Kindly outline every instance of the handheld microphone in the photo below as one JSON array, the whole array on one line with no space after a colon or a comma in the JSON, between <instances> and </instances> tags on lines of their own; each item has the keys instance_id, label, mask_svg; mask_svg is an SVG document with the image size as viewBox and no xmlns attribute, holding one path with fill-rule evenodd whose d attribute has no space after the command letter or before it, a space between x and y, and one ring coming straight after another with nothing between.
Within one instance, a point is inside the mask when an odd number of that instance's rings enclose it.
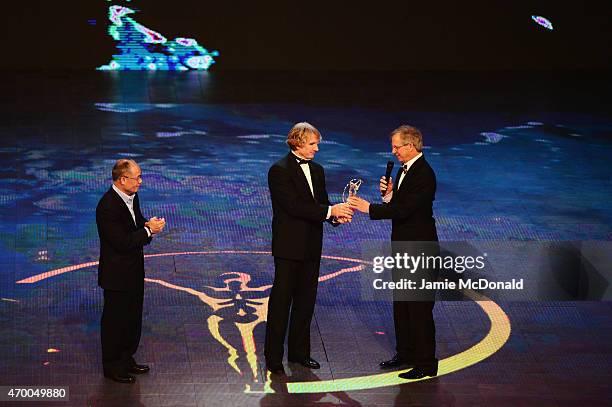
<instances>
[{"instance_id":1,"label":"handheld microphone","mask_svg":"<svg viewBox=\"0 0 612 407\"><path fill-rule=\"evenodd\" d=\"M394 162L392 161L388 161L387 164L386 168L385 179L387 183L387 187L384 192L381 192L381 196L385 197L384 196L388 193L388 185L392 171L394 166Z\"/></svg>"}]
</instances>

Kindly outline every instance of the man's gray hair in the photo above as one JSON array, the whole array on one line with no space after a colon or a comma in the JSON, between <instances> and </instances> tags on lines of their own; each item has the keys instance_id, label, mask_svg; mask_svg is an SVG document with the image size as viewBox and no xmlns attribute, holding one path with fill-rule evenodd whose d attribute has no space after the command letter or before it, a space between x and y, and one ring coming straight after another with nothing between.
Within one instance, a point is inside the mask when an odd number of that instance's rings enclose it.
<instances>
[{"instance_id":1,"label":"man's gray hair","mask_svg":"<svg viewBox=\"0 0 612 407\"><path fill-rule=\"evenodd\" d=\"M423 137L421 132L417 128L407 125L402 125L391 132L390 137L391 139L395 134L399 134L403 144L412 144L418 152L421 152L423 147Z\"/></svg>"},{"instance_id":2,"label":"man's gray hair","mask_svg":"<svg viewBox=\"0 0 612 407\"><path fill-rule=\"evenodd\" d=\"M134 160L130 159L118 159L115 163L112 170L112 181L116 181L123 176L125 176L129 171L130 167L134 166L135 167L139 166Z\"/></svg>"}]
</instances>

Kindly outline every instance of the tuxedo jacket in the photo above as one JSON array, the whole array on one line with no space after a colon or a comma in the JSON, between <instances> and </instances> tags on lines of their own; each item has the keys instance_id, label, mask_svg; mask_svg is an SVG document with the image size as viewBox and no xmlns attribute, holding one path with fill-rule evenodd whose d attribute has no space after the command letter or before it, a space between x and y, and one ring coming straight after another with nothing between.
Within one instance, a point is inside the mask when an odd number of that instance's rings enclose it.
<instances>
[{"instance_id":1,"label":"tuxedo jacket","mask_svg":"<svg viewBox=\"0 0 612 407\"><path fill-rule=\"evenodd\" d=\"M320 259L322 248L323 224L326 218L330 204L325 184L325 176L323 166L311 161L307 164L310 169L314 195L311 192L305 174L291 152L272 165L268 173L268 183L271 196L273 213L272 228L272 252L273 256L286 259L300 261Z\"/></svg>"},{"instance_id":2,"label":"tuxedo jacket","mask_svg":"<svg viewBox=\"0 0 612 407\"><path fill-rule=\"evenodd\" d=\"M434 171L422 155L412 165L405 175L400 187L397 186L402 169L396 175L392 198L389 203L377 204L371 204L369 210L370 218L374 220L381 219L392 219L392 241L438 241L437 233L432 208L436 190L436 177Z\"/></svg>"},{"instance_id":3,"label":"tuxedo jacket","mask_svg":"<svg viewBox=\"0 0 612 407\"><path fill-rule=\"evenodd\" d=\"M111 187L100 200L96 209L96 220L100 244L100 254L98 270L98 284L104 289L122 291L127 291L137 289L142 286L144 278L144 262L143 247L152 241L144 227L146 220L141 213L138 194L135 194L133 205L136 221L136 225L127 206L120 196Z\"/></svg>"}]
</instances>

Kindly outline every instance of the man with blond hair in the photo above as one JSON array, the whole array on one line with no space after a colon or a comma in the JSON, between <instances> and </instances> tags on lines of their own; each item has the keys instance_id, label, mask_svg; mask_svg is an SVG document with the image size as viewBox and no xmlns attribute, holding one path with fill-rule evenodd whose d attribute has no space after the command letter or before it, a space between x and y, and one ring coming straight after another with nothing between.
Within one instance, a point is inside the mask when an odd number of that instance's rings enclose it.
<instances>
[{"instance_id":1,"label":"man with blond hair","mask_svg":"<svg viewBox=\"0 0 612 407\"><path fill-rule=\"evenodd\" d=\"M265 344L265 358L267 370L275 374L284 374L283 359L285 334L288 326L288 360L316 370L321 366L310 355L310 327L315 305L322 248L323 223L327 221L335 226L350 221L353 213L347 204L331 205L327 194L323 167L313 161L321 139L319 131L308 122L296 123L288 134L287 143L291 151L271 167L267 176L273 209L272 232L272 251L275 267L274 281L269 300Z\"/></svg>"},{"instance_id":2,"label":"man with blond hair","mask_svg":"<svg viewBox=\"0 0 612 407\"><path fill-rule=\"evenodd\" d=\"M135 161L128 159L118 159L112 170L113 184L100 200L96 209L96 220L100 243L100 252L98 272L98 284L104 291L104 304L101 322L101 339L104 376L114 381L122 383L135 383L135 378L129 373L140 374L147 373L150 367L136 363L133 356L137 350L141 334L144 285L144 263L143 246L149 244L154 236L162 231L165 225L165 220L154 217L147 221L140 210L139 199L137 192L142 183L141 170Z\"/></svg>"}]
</instances>

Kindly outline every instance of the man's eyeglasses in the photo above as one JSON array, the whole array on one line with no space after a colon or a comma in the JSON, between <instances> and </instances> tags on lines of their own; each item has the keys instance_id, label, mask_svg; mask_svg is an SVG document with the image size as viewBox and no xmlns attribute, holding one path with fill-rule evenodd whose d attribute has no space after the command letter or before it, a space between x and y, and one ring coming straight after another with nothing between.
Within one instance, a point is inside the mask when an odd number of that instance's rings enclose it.
<instances>
[{"instance_id":1,"label":"man's eyeglasses","mask_svg":"<svg viewBox=\"0 0 612 407\"><path fill-rule=\"evenodd\" d=\"M402 148L409 145L412 145L412 143L406 143L406 144L399 146L392 145L392 151L397 151Z\"/></svg>"},{"instance_id":2,"label":"man's eyeglasses","mask_svg":"<svg viewBox=\"0 0 612 407\"><path fill-rule=\"evenodd\" d=\"M137 181L142 181L142 177L141 176L135 177L136 178L125 176L121 176L124 178L131 179Z\"/></svg>"}]
</instances>

